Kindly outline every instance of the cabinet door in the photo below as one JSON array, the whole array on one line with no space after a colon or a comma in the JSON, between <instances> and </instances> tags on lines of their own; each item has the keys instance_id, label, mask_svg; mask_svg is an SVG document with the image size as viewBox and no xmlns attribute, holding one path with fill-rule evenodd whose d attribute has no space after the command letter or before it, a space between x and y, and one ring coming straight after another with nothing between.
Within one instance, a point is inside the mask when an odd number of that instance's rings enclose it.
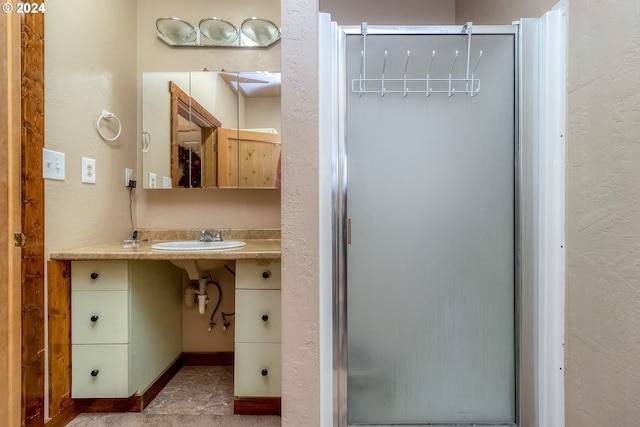
<instances>
[{"instance_id":1,"label":"cabinet door","mask_svg":"<svg viewBox=\"0 0 640 427\"><path fill-rule=\"evenodd\" d=\"M281 395L281 345L278 343L236 343L234 375L234 396L257 397L276 397Z\"/></svg>"},{"instance_id":2,"label":"cabinet door","mask_svg":"<svg viewBox=\"0 0 640 427\"><path fill-rule=\"evenodd\" d=\"M235 336L236 342L268 342L275 343L280 342L281 336L281 318L280 314L281 300L280 298L281 294L279 290L252 290L238 289L236 292L236 329Z\"/></svg>"},{"instance_id":3,"label":"cabinet door","mask_svg":"<svg viewBox=\"0 0 640 427\"><path fill-rule=\"evenodd\" d=\"M111 343L129 343L129 295L128 291L72 291L72 344Z\"/></svg>"}]
</instances>

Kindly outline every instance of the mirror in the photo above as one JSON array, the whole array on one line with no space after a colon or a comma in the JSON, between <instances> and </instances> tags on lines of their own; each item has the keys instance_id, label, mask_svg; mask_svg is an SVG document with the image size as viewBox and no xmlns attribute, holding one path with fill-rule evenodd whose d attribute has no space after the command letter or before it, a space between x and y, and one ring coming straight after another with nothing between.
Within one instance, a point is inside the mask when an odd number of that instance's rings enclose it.
<instances>
[{"instance_id":1,"label":"mirror","mask_svg":"<svg viewBox=\"0 0 640 427\"><path fill-rule=\"evenodd\" d=\"M143 181L143 188L279 188L280 137L280 73L262 72L204 72L147 72L142 75Z\"/></svg>"}]
</instances>

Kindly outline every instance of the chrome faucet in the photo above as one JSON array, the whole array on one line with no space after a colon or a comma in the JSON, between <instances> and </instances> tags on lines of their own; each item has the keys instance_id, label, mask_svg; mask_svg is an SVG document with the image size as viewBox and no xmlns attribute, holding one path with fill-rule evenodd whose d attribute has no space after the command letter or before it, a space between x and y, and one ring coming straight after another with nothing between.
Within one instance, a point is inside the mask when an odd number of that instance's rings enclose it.
<instances>
[{"instance_id":1,"label":"chrome faucet","mask_svg":"<svg viewBox=\"0 0 640 427\"><path fill-rule=\"evenodd\" d=\"M204 229L200 230L200 235L198 240L204 242L208 242L223 241L223 239L221 233L224 230L217 230L214 232L208 231Z\"/></svg>"}]
</instances>

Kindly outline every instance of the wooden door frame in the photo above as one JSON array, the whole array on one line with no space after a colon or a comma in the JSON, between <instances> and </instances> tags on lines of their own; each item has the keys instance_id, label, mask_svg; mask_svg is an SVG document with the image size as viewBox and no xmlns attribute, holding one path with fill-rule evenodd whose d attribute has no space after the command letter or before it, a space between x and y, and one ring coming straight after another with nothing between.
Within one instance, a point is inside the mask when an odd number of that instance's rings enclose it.
<instances>
[{"instance_id":1,"label":"wooden door frame","mask_svg":"<svg viewBox=\"0 0 640 427\"><path fill-rule=\"evenodd\" d=\"M0 315L0 382L3 386L6 398L0 400L0 425L21 425L21 379L20 375L21 357L21 344L20 315L21 309L20 290L21 248L13 246L13 233L21 233L20 160L20 98L21 94L20 45L20 20L16 15L2 14L0 22L0 94L4 102L0 106L0 164L4 165L0 178L0 223L7 224L6 233L0 234Z\"/></svg>"},{"instance_id":2,"label":"wooden door frame","mask_svg":"<svg viewBox=\"0 0 640 427\"><path fill-rule=\"evenodd\" d=\"M44 14L26 14L4 13L0 21L0 56L2 56L0 92L6 92L6 102L0 106L1 140L0 162L6 166L0 176L0 195L6 202L0 212L0 220L7 224L7 233L3 235L0 250L1 281L7 283L0 291L0 338L2 345L0 356L0 376L7 399L0 399L0 424L9 426L44 426L44 404L44 315L44 181L42 177L42 150L44 143ZM13 247L13 233L22 232L27 238L23 248Z\"/></svg>"}]
</instances>

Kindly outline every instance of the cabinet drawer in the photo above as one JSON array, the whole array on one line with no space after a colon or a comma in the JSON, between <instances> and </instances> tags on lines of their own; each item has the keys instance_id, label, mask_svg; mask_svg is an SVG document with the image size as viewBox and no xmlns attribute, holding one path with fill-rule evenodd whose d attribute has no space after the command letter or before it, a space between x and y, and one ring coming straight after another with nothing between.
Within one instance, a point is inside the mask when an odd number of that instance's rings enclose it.
<instances>
[{"instance_id":1,"label":"cabinet drawer","mask_svg":"<svg viewBox=\"0 0 640 427\"><path fill-rule=\"evenodd\" d=\"M125 343L129 343L129 291L72 291L72 315L71 319L72 325L72 344Z\"/></svg>"},{"instance_id":2,"label":"cabinet drawer","mask_svg":"<svg viewBox=\"0 0 640 427\"><path fill-rule=\"evenodd\" d=\"M262 289L281 289L281 275L280 260L236 260L236 288Z\"/></svg>"},{"instance_id":3,"label":"cabinet drawer","mask_svg":"<svg viewBox=\"0 0 640 427\"><path fill-rule=\"evenodd\" d=\"M236 343L235 350L234 381L234 396L259 397L277 397L281 395L281 345L268 343Z\"/></svg>"},{"instance_id":4,"label":"cabinet drawer","mask_svg":"<svg viewBox=\"0 0 640 427\"><path fill-rule=\"evenodd\" d=\"M236 342L265 342L278 343L281 339L281 320L280 309L281 305L280 290L254 290L238 289L236 292L236 327L235 338Z\"/></svg>"},{"instance_id":5,"label":"cabinet drawer","mask_svg":"<svg viewBox=\"0 0 640 427\"><path fill-rule=\"evenodd\" d=\"M131 396L135 390L131 390L129 378L129 345L125 344L115 345L72 345L72 398L125 398Z\"/></svg>"},{"instance_id":6,"label":"cabinet drawer","mask_svg":"<svg viewBox=\"0 0 640 427\"><path fill-rule=\"evenodd\" d=\"M72 290L127 290L129 286L128 261L73 261L71 268L71 276Z\"/></svg>"}]
</instances>

